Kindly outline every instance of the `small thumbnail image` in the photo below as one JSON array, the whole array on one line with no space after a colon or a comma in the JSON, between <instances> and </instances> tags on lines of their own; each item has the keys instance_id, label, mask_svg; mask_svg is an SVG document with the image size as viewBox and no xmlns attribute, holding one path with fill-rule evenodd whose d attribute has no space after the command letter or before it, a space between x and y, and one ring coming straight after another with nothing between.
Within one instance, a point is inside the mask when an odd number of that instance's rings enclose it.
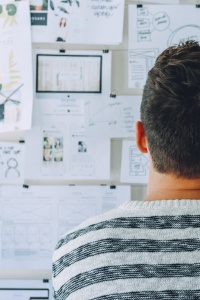
<instances>
[{"instance_id":1,"label":"small thumbnail image","mask_svg":"<svg viewBox=\"0 0 200 300\"><path fill-rule=\"evenodd\" d=\"M48 0L30 0L30 10L33 11L44 11L48 10Z\"/></svg>"},{"instance_id":2,"label":"small thumbnail image","mask_svg":"<svg viewBox=\"0 0 200 300\"><path fill-rule=\"evenodd\" d=\"M54 140L54 148L57 149L63 149L63 137L55 137Z\"/></svg>"},{"instance_id":3,"label":"small thumbnail image","mask_svg":"<svg viewBox=\"0 0 200 300\"><path fill-rule=\"evenodd\" d=\"M53 158L52 151L51 149L44 149L43 152L43 161L47 161L45 162L49 161L48 162L52 161L52 156Z\"/></svg>"},{"instance_id":4,"label":"small thumbnail image","mask_svg":"<svg viewBox=\"0 0 200 300\"><path fill-rule=\"evenodd\" d=\"M52 137L46 136L44 136L43 139L43 148L46 149L52 149Z\"/></svg>"},{"instance_id":5,"label":"small thumbnail image","mask_svg":"<svg viewBox=\"0 0 200 300\"><path fill-rule=\"evenodd\" d=\"M87 147L84 141L78 141L78 152L87 152Z\"/></svg>"}]
</instances>

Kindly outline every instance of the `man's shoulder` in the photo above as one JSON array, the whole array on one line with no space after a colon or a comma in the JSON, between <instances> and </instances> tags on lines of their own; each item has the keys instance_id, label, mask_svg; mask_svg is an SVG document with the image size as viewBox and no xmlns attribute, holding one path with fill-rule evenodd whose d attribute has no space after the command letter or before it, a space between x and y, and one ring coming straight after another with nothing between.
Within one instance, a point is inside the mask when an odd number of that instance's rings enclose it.
<instances>
[{"instance_id":1,"label":"man's shoulder","mask_svg":"<svg viewBox=\"0 0 200 300\"><path fill-rule=\"evenodd\" d=\"M84 238L85 242L87 242L87 237L92 234L96 234L96 231L103 230L107 228L111 228L116 226L116 224L121 220L119 219L125 218L123 210L119 207L102 214L94 216L86 220L79 225L64 234L59 240L56 247L56 250L67 244L73 242L74 243L79 240ZM65 246L65 250L66 252L66 248Z\"/></svg>"}]
</instances>

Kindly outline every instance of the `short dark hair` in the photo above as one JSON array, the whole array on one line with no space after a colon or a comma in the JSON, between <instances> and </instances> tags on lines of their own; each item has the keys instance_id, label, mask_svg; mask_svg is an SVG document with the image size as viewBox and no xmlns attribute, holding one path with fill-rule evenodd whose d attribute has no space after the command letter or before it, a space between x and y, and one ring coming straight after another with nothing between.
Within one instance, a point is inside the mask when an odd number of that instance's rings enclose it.
<instances>
[{"instance_id":1,"label":"short dark hair","mask_svg":"<svg viewBox=\"0 0 200 300\"><path fill-rule=\"evenodd\" d=\"M147 80L144 88L141 106L141 118L146 134L148 146L153 163L153 167L160 173L174 174L177 177L190 178L188 179L200 178L200 47L197 41L188 41L168 48L159 55L153 68L149 71Z\"/></svg>"}]
</instances>

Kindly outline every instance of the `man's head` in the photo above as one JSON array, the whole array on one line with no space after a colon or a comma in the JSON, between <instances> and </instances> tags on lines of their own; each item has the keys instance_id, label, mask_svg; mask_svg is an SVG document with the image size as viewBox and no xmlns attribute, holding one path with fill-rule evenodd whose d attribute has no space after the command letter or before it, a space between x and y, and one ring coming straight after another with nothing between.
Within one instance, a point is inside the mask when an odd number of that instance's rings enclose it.
<instances>
[{"instance_id":1,"label":"man's head","mask_svg":"<svg viewBox=\"0 0 200 300\"><path fill-rule=\"evenodd\" d=\"M143 125L147 141L148 148L152 159L154 169L160 173L173 174L176 176L190 179L195 178L200 178L200 47L198 42L190 41L183 44L170 47L160 54L156 61L154 66L149 72L145 87L144 88L141 109L141 121Z\"/></svg>"}]
</instances>

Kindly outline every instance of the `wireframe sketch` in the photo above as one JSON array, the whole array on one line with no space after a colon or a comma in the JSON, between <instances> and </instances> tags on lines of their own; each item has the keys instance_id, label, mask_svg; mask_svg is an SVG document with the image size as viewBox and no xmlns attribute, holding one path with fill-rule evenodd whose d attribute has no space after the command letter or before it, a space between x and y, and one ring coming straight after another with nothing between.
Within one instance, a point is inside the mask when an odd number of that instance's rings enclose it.
<instances>
[{"instance_id":1,"label":"wireframe sketch","mask_svg":"<svg viewBox=\"0 0 200 300\"><path fill-rule=\"evenodd\" d=\"M143 88L146 80L148 71L150 70L154 63L156 58L163 50L169 46L175 45L188 40L193 40L200 41L199 9L192 5L174 6L164 5L144 5L141 7L130 5L129 8L129 87L136 88ZM177 12L178 10L178 17L177 18Z\"/></svg>"},{"instance_id":2,"label":"wireframe sketch","mask_svg":"<svg viewBox=\"0 0 200 300\"><path fill-rule=\"evenodd\" d=\"M129 174L132 176L146 176L148 173L149 162L147 157L138 151L137 146L133 146L129 147Z\"/></svg>"},{"instance_id":3,"label":"wireframe sketch","mask_svg":"<svg viewBox=\"0 0 200 300\"><path fill-rule=\"evenodd\" d=\"M155 60L159 53L159 49L155 49L138 49L130 50L129 53L129 80L133 82L134 82L134 87L137 88L142 88L145 82L147 75L149 71L153 66L155 62Z\"/></svg>"}]
</instances>

